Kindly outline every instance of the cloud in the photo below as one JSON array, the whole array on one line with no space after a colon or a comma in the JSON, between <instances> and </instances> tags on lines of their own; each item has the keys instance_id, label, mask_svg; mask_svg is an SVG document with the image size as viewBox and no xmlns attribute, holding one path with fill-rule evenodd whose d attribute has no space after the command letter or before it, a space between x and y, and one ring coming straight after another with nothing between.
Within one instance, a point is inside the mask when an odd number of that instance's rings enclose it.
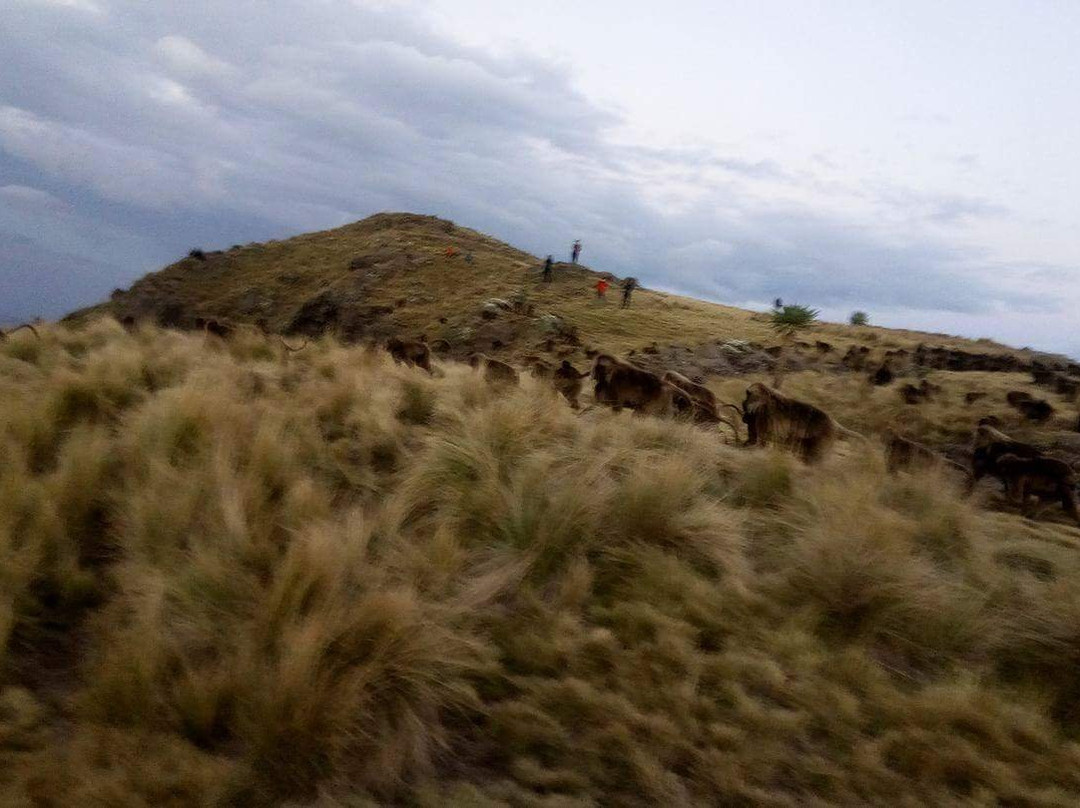
<instances>
[{"instance_id":1,"label":"cloud","mask_svg":"<svg viewBox=\"0 0 1080 808\"><path fill-rule=\"evenodd\" d=\"M14 205L34 209L43 209L62 210L68 207L64 202L48 192L32 187L16 184L0 186L0 197L6 205Z\"/></svg>"},{"instance_id":2,"label":"cloud","mask_svg":"<svg viewBox=\"0 0 1080 808\"><path fill-rule=\"evenodd\" d=\"M22 0L22 2L32 5L47 6L62 8L67 8L83 12L94 14L100 14L104 13L104 8L99 4L90 0Z\"/></svg>"},{"instance_id":3,"label":"cloud","mask_svg":"<svg viewBox=\"0 0 1080 808\"><path fill-rule=\"evenodd\" d=\"M944 317L1029 308L1054 311L1070 304L1031 293L1030 266L1005 264L963 244L966 228L1014 215L993 200L922 192L877 182L854 185L832 179L833 154L818 161L813 172L705 145L658 149L624 141L622 118L578 92L571 68L522 53L505 56L463 45L426 26L415 4L283 1L272 5L195 0L163 7L116 0L109 9L125 26L53 25L25 16L21 35L0 29L9 79L0 78L0 159L23 177L8 187L46 188L73 205L79 224L46 219L63 233L71 253L129 277L147 261L185 247L222 245L334 226L385 209L439 213L545 255L582 236L588 262L660 287L732 301L770 300L777 295L821 306L855 306L875 311L934 310ZM109 255L84 253L86 222L106 220L114 237ZM43 240L24 214L7 223L7 232ZM31 314L40 296L19 303Z\"/></svg>"},{"instance_id":4,"label":"cloud","mask_svg":"<svg viewBox=\"0 0 1080 808\"><path fill-rule=\"evenodd\" d=\"M169 35L159 38L154 46L154 50L164 63L173 69L185 74L222 75L231 73L234 68L225 61L209 54L191 40L179 35Z\"/></svg>"}]
</instances>

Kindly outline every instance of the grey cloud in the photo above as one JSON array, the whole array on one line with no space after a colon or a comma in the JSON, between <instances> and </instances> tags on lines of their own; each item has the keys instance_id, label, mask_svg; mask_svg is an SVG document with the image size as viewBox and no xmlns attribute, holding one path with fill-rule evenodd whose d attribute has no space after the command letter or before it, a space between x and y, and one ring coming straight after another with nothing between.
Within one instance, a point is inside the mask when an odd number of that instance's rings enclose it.
<instances>
[{"instance_id":1,"label":"grey cloud","mask_svg":"<svg viewBox=\"0 0 1080 808\"><path fill-rule=\"evenodd\" d=\"M7 163L22 179L0 184L39 189L73 209L63 216L29 210L0 217L0 235L23 252L18 267L0 270L13 277L44 261L59 265L71 254L67 272L93 281L64 307L88 301L187 246L217 246L337 225L384 209L409 209L449 216L543 255L582 236L589 262L667 288L731 301L798 297L816 305L896 306L957 312L1044 305L1015 284L997 281L983 255L951 246L940 233L974 218L1010 215L987 200L927 196L896 188L830 189L885 210L890 221L914 221L906 246L897 246L895 235L862 220L776 202L778 186L786 199L820 192L820 181L778 165L700 147L674 150L615 144L611 136L620 119L575 91L570 69L529 55L499 56L461 45L418 22L415 10L375 9L339 0L318 3L197 0L165 6L115 0L94 15L78 9L21 4L0 38L9 68L0 78L0 173ZM27 313L59 311L14 283L14 304ZM107 249L88 247L87 231L96 221L110 234ZM1019 277L1025 268L995 267L999 278Z\"/></svg>"}]
</instances>

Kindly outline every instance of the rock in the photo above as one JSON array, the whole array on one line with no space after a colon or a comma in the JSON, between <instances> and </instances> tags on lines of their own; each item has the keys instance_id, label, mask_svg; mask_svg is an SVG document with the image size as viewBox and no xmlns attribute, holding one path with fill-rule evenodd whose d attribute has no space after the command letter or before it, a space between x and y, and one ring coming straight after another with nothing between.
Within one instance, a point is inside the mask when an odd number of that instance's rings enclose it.
<instances>
[{"instance_id":1,"label":"rock","mask_svg":"<svg viewBox=\"0 0 1080 808\"><path fill-rule=\"evenodd\" d=\"M564 326L563 320L557 315L549 313L541 314L536 320L541 330L548 333L559 333Z\"/></svg>"}]
</instances>

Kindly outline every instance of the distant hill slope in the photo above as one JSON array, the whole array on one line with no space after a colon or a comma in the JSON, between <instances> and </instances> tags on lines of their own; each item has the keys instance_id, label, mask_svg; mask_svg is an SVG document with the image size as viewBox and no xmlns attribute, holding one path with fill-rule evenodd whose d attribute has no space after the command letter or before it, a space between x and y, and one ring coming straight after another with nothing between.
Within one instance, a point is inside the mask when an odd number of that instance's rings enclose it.
<instances>
[{"instance_id":1,"label":"distant hill slope","mask_svg":"<svg viewBox=\"0 0 1080 808\"><path fill-rule=\"evenodd\" d=\"M618 284L613 284L606 301L597 301L594 289L598 274L584 267L557 263L554 283L541 283L541 259L483 234L439 218L406 213L382 213L337 229L189 257L147 276L103 304L70 315L77 320L98 312L188 327L199 317L255 324L280 333L315 335L329 329L347 340L396 336L447 339L456 355L476 349L514 357L535 351L554 335L563 355L581 354L587 347L616 352L645 348L651 344L689 346L738 339L768 344L777 342L762 314L647 289L636 290L631 309L620 309ZM814 329L812 338L831 341L837 348L870 340L882 347L910 347L919 342L973 349L970 341L938 335L824 324ZM995 352L1009 349L981 340L974 349ZM487 306L491 300L517 303L515 308Z\"/></svg>"}]
</instances>

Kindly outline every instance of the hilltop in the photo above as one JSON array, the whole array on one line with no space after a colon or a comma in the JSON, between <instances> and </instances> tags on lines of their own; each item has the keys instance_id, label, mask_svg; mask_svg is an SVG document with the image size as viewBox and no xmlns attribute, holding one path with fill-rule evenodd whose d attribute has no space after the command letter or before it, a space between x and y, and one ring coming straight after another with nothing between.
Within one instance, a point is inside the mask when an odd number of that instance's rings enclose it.
<instances>
[{"instance_id":1,"label":"hilltop","mask_svg":"<svg viewBox=\"0 0 1080 808\"><path fill-rule=\"evenodd\" d=\"M227 250L196 253L138 281L128 290L117 290L109 302L71 316L76 319L104 312L170 326L191 327L198 317L256 325L277 333L315 336L330 332L347 342L396 336L447 341L456 357L477 349L513 360L538 351L554 336L562 355L583 359L590 348L622 354L658 346L700 347L737 339L767 347L777 342L762 314L644 288L635 292L632 309L619 309L617 284L605 304L595 300L594 285L600 274L617 282L614 276L567 263L557 263L552 284L540 283L542 260L484 234L439 218L406 213L382 213L339 228L261 244L236 245ZM919 343L1001 354L1012 350L985 340L976 342L940 334L822 324L813 333L834 346L837 358L849 345L873 340L879 348L913 348Z\"/></svg>"}]
</instances>

